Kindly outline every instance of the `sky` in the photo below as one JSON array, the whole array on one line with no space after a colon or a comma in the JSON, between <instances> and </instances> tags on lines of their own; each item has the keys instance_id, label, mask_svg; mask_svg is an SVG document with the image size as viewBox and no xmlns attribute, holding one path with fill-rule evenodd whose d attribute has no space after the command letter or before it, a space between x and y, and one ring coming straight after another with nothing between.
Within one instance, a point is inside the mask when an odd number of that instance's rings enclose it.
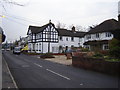
<instances>
[{"instance_id":1,"label":"sky","mask_svg":"<svg viewBox=\"0 0 120 90\"><path fill-rule=\"evenodd\" d=\"M3 4L5 7L6 8L2 8L2 15L6 16L4 17L6 18L2 18L2 27L6 36L7 36L6 40L9 42L11 41L18 40L20 36L23 37L27 36L27 32L29 25L40 26L47 24L49 21L50 20L56 25L58 22L63 23L67 26L64 28L68 28L71 25L78 26L76 25L81 26L87 28L90 26L95 25L97 25L104 21L108 19L112 19L113 18L117 20L118 12L118 1L120 1L120 0L14 0L21 4L23 4L26 6L19 6L10 4L6 4L4 1Z\"/></svg>"}]
</instances>

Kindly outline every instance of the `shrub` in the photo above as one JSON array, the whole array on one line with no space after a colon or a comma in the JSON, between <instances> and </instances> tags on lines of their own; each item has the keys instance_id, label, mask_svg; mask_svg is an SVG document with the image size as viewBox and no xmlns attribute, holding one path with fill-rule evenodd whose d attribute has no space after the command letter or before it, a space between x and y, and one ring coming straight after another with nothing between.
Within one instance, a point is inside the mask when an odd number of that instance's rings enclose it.
<instances>
[{"instance_id":1,"label":"shrub","mask_svg":"<svg viewBox=\"0 0 120 90\"><path fill-rule=\"evenodd\" d=\"M107 50L102 50L98 52L101 54L106 55L110 54L109 53L109 51Z\"/></svg>"},{"instance_id":2,"label":"shrub","mask_svg":"<svg viewBox=\"0 0 120 90\"><path fill-rule=\"evenodd\" d=\"M82 48L81 51L84 52L88 52L90 50L87 48Z\"/></svg>"},{"instance_id":3,"label":"shrub","mask_svg":"<svg viewBox=\"0 0 120 90\"><path fill-rule=\"evenodd\" d=\"M103 57L103 55L99 53L97 53L92 56L94 57Z\"/></svg>"},{"instance_id":4,"label":"shrub","mask_svg":"<svg viewBox=\"0 0 120 90\"><path fill-rule=\"evenodd\" d=\"M40 58L55 58L52 53L46 53L42 55L40 55Z\"/></svg>"},{"instance_id":5,"label":"shrub","mask_svg":"<svg viewBox=\"0 0 120 90\"><path fill-rule=\"evenodd\" d=\"M110 56L117 58L120 58L120 41L114 38L108 43L110 44L110 48L109 52Z\"/></svg>"},{"instance_id":6,"label":"shrub","mask_svg":"<svg viewBox=\"0 0 120 90\"><path fill-rule=\"evenodd\" d=\"M118 46L114 46L116 47L112 47L109 52L110 55L116 58L120 58L120 47Z\"/></svg>"},{"instance_id":7,"label":"shrub","mask_svg":"<svg viewBox=\"0 0 120 90\"><path fill-rule=\"evenodd\" d=\"M32 55L41 55L41 53L32 53L26 52L22 52L23 54Z\"/></svg>"}]
</instances>

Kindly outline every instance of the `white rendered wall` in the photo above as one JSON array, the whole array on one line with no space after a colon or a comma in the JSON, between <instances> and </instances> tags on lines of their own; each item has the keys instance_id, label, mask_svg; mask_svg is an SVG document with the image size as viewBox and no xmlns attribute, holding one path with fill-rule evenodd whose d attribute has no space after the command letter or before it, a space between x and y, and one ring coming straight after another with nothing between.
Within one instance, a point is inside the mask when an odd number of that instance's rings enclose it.
<instances>
[{"instance_id":1,"label":"white rendered wall","mask_svg":"<svg viewBox=\"0 0 120 90\"><path fill-rule=\"evenodd\" d=\"M60 39L59 42L59 46L61 46L65 47L66 46L71 47L72 45L76 47L79 47L79 42L82 47L83 45L83 38L81 43L78 41L80 41L78 37L74 37L74 41L71 41L71 37L65 36L63 36L61 41ZM65 39L68 38L68 41Z\"/></svg>"},{"instance_id":2,"label":"white rendered wall","mask_svg":"<svg viewBox=\"0 0 120 90\"><path fill-rule=\"evenodd\" d=\"M54 47L58 47L56 48L60 47L58 45L58 43L50 43L50 52L54 53L58 53L59 49L57 52L53 52L52 48ZM48 51L48 42L43 42L43 53L47 53Z\"/></svg>"},{"instance_id":3,"label":"white rendered wall","mask_svg":"<svg viewBox=\"0 0 120 90\"><path fill-rule=\"evenodd\" d=\"M106 37L106 32L102 32L104 33L99 33L99 38L96 38L96 34L90 34L91 36L91 38L89 39L86 38L87 35L85 35L85 36L84 39L85 37L85 42L89 41L100 40L111 40L113 38L113 34L111 34L111 37Z\"/></svg>"}]
</instances>

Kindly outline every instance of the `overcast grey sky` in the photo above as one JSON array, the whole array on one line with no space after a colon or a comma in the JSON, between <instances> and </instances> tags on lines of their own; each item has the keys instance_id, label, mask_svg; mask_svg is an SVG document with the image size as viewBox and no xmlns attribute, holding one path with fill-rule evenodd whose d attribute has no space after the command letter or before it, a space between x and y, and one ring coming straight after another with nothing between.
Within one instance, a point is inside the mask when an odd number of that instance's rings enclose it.
<instances>
[{"instance_id":1,"label":"overcast grey sky","mask_svg":"<svg viewBox=\"0 0 120 90\"><path fill-rule=\"evenodd\" d=\"M26 35L29 25L34 25L41 26L48 23L50 19L51 19L54 24L56 25L58 21L62 23L66 24L66 28L70 25L80 25L80 26L88 28L88 26L99 24L105 20L115 18L113 19L117 19L118 13L118 1L120 0L14 0L17 1L20 3L25 4L25 6L24 7L16 6L5 4L5 11L4 9L2 10L3 14L3 15L7 16L2 20L2 26L7 37L8 42L9 41L12 41L18 39L21 35L22 37L26 36Z\"/></svg>"}]
</instances>

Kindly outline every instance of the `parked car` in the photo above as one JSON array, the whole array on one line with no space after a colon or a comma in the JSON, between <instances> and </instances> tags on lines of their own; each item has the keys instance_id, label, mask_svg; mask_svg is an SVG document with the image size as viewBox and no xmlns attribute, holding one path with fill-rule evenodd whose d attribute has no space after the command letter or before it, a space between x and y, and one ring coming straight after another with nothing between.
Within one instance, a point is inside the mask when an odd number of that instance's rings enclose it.
<instances>
[{"instance_id":1,"label":"parked car","mask_svg":"<svg viewBox=\"0 0 120 90\"><path fill-rule=\"evenodd\" d=\"M6 51L10 51L10 48L7 48Z\"/></svg>"},{"instance_id":2,"label":"parked car","mask_svg":"<svg viewBox=\"0 0 120 90\"><path fill-rule=\"evenodd\" d=\"M20 47L14 47L13 52L13 54L20 54L21 52Z\"/></svg>"}]
</instances>

